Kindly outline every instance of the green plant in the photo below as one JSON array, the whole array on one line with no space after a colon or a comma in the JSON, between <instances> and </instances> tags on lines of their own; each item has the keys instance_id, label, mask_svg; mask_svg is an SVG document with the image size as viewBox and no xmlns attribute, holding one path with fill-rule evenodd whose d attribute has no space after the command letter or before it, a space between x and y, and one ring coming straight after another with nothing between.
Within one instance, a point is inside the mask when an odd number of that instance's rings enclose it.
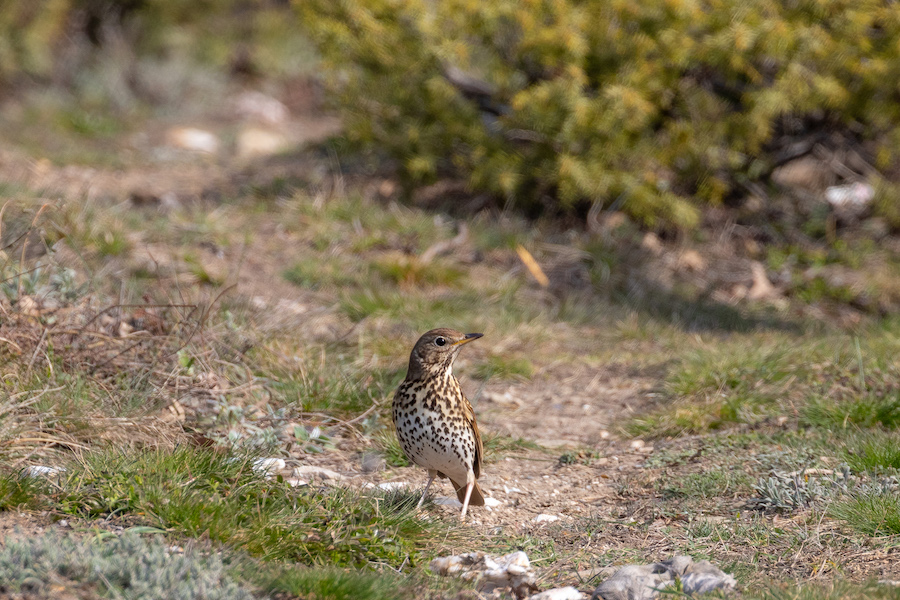
<instances>
[{"instance_id":1,"label":"green plant","mask_svg":"<svg viewBox=\"0 0 900 600\"><path fill-rule=\"evenodd\" d=\"M304 24L321 51L333 94L344 110L349 137L391 155L408 183L428 182L449 173L465 176L473 187L533 207L549 198L559 208L586 202L617 206L645 224L691 228L699 222L698 202L717 204L748 180L760 179L772 171L779 145L772 142L784 133L818 126L856 132L860 123L881 166L896 158L892 145L900 136L898 113L889 84L900 72L893 57L900 30L888 7L873 2L849 7L836 3L790 5L764 0L719 2L712 10L702 3L644 3L504 1L488 3L453 0L433 4L420 0L315 0L298 4Z\"/></svg>"},{"instance_id":2,"label":"green plant","mask_svg":"<svg viewBox=\"0 0 900 600\"><path fill-rule=\"evenodd\" d=\"M754 487L759 496L750 501L750 505L765 510L791 511L807 507L829 493L829 488L823 485L818 479L801 474L789 474L781 472L773 472L770 477L760 479Z\"/></svg>"},{"instance_id":3,"label":"green plant","mask_svg":"<svg viewBox=\"0 0 900 600\"><path fill-rule=\"evenodd\" d=\"M486 360L479 363L475 370L474 375L479 378L485 380L495 377L501 379L530 379L534 373L534 367L531 361L524 357L512 357L500 355L490 355Z\"/></svg>"},{"instance_id":4,"label":"green plant","mask_svg":"<svg viewBox=\"0 0 900 600\"><path fill-rule=\"evenodd\" d=\"M201 536L239 548L266 560L291 560L303 563L361 567L371 563L399 565L417 555L423 547L431 524L419 519L414 511L416 498L396 493L362 492L339 488L292 488L280 478L267 479L253 469L252 457L231 457L212 451L181 447L172 452L161 451L99 452L86 454L84 462L70 467L55 500L62 512L89 517L139 514L145 523L193 537Z\"/></svg>"},{"instance_id":5,"label":"green plant","mask_svg":"<svg viewBox=\"0 0 900 600\"><path fill-rule=\"evenodd\" d=\"M853 426L860 427L874 427L878 426L895 429L900 425L900 394L887 395L873 394L836 403L833 399L821 398L812 400L801 410L801 421L804 425L843 429Z\"/></svg>"},{"instance_id":6,"label":"green plant","mask_svg":"<svg viewBox=\"0 0 900 600\"><path fill-rule=\"evenodd\" d=\"M313 569L298 567L284 567L277 570L276 574L265 573L253 578L260 581L261 587L270 592L290 594L297 597L319 600L342 600L352 598L362 600L390 600L400 597L413 597L413 590L403 591L410 585L395 575L354 572L332 568L321 568Z\"/></svg>"},{"instance_id":7,"label":"green plant","mask_svg":"<svg viewBox=\"0 0 900 600\"><path fill-rule=\"evenodd\" d=\"M392 426L387 429L381 431L374 436L374 440L385 460L388 465L396 467L403 467L412 465L401 447Z\"/></svg>"},{"instance_id":8,"label":"green plant","mask_svg":"<svg viewBox=\"0 0 900 600\"><path fill-rule=\"evenodd\" d=\"M0 551L0 577L6 591L24 592L29 596L50 598L71 594L75 590L95 590L111 597L145 600L168 598L175 600L250 600L255 598L249 587L238 582L229 573L228 567L219 555L189 549L182 554L170 551L170 546L161 540L144 538L135 533L82 539L50 532L42 535L25 538L8 537Z\"/></svg>"},{"instance_id":9,"label":"green plant","mask_svg":"<svg viewBox=\"0 0 900 600\"><path fill-rule=\"evenodd\" d=\"M855 435L848 440L844 449L844 458L851 467L858 471L882 471L886 469L900 469L900 436L895 432L885 432L874 431Z\"/></svg>"},{"instance_id":10,"label":"green plant","mask_svg":"<svg viewBox=\"0 0 900 600\"><path fill-rule=\"evenodd\" d=\"M750 479L745 473L733 470L717 470L705 472L694 473L675 478L667 478L661 487L661 491L664 497L671 498L698 498L707 499L722 496L732 495L740 491L746 490L749 486Z\"/></svg>"},{"instance_id":11,"label":"green plant","mask_svg":"<svg viewBox=\"0 0 900 600\"><path fill-rule=\"evenodd\" d=\"M37 507L40 502L40 495L43 490L41 481L34 477L30 477L17 472L4 471L0 475L0 510L10 510L24 507L33 508Z\"/></svg>"},{"instance_id":12,"label":"green plant","mask_svg":"<svg viewBox=\"0 0 900 600\"><path fill-rule=\"evenodd\" d=\"M889 492L875 490L840 501L832 505L829 510L829 514L834 517L845 521L856 530L871 536L900 534L900 497L895 490Z\"/></svg>"}]
</instances>

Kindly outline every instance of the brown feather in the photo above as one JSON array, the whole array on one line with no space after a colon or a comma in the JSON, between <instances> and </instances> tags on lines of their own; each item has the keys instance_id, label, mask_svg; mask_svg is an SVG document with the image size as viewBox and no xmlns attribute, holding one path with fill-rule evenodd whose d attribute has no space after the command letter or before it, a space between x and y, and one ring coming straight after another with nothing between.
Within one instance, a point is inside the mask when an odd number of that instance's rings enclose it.
<instances>
[{"instance_id":1,"label":"brown feather","mask_svg":"<svg viewBox=\"0 0 900 600\"><path fill-rule=\"evenodd\" d=\"M483 453L483 445L482 440L475 416L474 409L464 394L462 395L464 416L474 436L475 442L475 454L472 467L476 479L480 477Z\"/></svg>"},{"instance_id":2,"label":"brown feather","mask_svg":"<svg viewBox=\"0 0 900 600\"><path fill-rule=\"evenodd\" d=\"M476 481L471 494L469 504L471 506L482 506L486 503L483 494L477 481ZM455 481L451 479L451 483L456 491L458 499L461 503L465 501L466 483L459 484Z\"/></svg>"}]
</instances>

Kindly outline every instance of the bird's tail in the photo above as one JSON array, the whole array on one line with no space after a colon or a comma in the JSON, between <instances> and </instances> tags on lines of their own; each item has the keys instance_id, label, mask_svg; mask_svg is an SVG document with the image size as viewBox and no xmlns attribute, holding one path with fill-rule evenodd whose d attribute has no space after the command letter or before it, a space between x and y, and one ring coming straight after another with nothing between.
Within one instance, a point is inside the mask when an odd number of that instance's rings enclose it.
<instances>
[{"instance_id":1,"label":"bird's tail","mask_svg":"<svg viewBox=\"0 0 900 600\"><path fill-rule=\"evenodd\" d=\"M471 506L482 506L486 503L482 492L476 480L471 494L469 504ZM460 484L451 479L451 483L456 491L458 499L461 503L465 501L466 487L466 483Z\"/></svg>"}]
</instances>

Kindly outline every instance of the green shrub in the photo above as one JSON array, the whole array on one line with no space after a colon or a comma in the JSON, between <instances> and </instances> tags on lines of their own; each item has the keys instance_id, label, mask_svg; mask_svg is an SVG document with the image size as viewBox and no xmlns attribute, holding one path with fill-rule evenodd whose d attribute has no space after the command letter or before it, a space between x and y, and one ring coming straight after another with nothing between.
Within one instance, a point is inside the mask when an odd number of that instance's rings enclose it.
<instances>
[{"instance_id":1,"label":"green shrub","mask_svg":"<svg viewBox=\"0 0 900 600\"><path fill-rule=\"evenodd\" d=\"M888 166L900 135L900 105L893 101L900 64L895 58L900 36L900 6L872 0L855 3L838 0L784 3L773 0L655 0L640 3L602 0L500 0L496 2L401 0L309 0L298 4L302 22L320 49L352 140L378 148L395 159L407 183L429 182L445 174L466 174L472 186L510 201L535 204L552 197L557 209L585 203L615 204L644 224L692 227L698 223L700 203L718 204L744 182L764 177L775 165L775 138L818 128L843 131L870 141L876 167ZM456 69L479 79L479 85L461 85Z\"/></svg>"}]
</instances>

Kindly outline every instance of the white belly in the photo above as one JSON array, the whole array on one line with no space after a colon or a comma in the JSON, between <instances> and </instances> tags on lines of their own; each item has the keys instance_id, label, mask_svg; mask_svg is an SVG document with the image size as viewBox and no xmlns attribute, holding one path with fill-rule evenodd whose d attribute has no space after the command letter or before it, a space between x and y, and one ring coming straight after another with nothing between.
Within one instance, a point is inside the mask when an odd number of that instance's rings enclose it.
<instances>
[{"instance_id":1,"label":"white belly","mask_svg":"<svg viewBox=\"0 0 900 600\"><path fill-rule=\"evenodd\" d=\"M409 459L416 464L426 469L439 471L460 483L465 482L474 459L472 453L468 451L465 441L466 436L437 430L434 424L440 422L438 414L420 406L413 417L418 416L420 423L419 427L398 428L398 436L401 446Z\"/></svg>"}]
</instances>

